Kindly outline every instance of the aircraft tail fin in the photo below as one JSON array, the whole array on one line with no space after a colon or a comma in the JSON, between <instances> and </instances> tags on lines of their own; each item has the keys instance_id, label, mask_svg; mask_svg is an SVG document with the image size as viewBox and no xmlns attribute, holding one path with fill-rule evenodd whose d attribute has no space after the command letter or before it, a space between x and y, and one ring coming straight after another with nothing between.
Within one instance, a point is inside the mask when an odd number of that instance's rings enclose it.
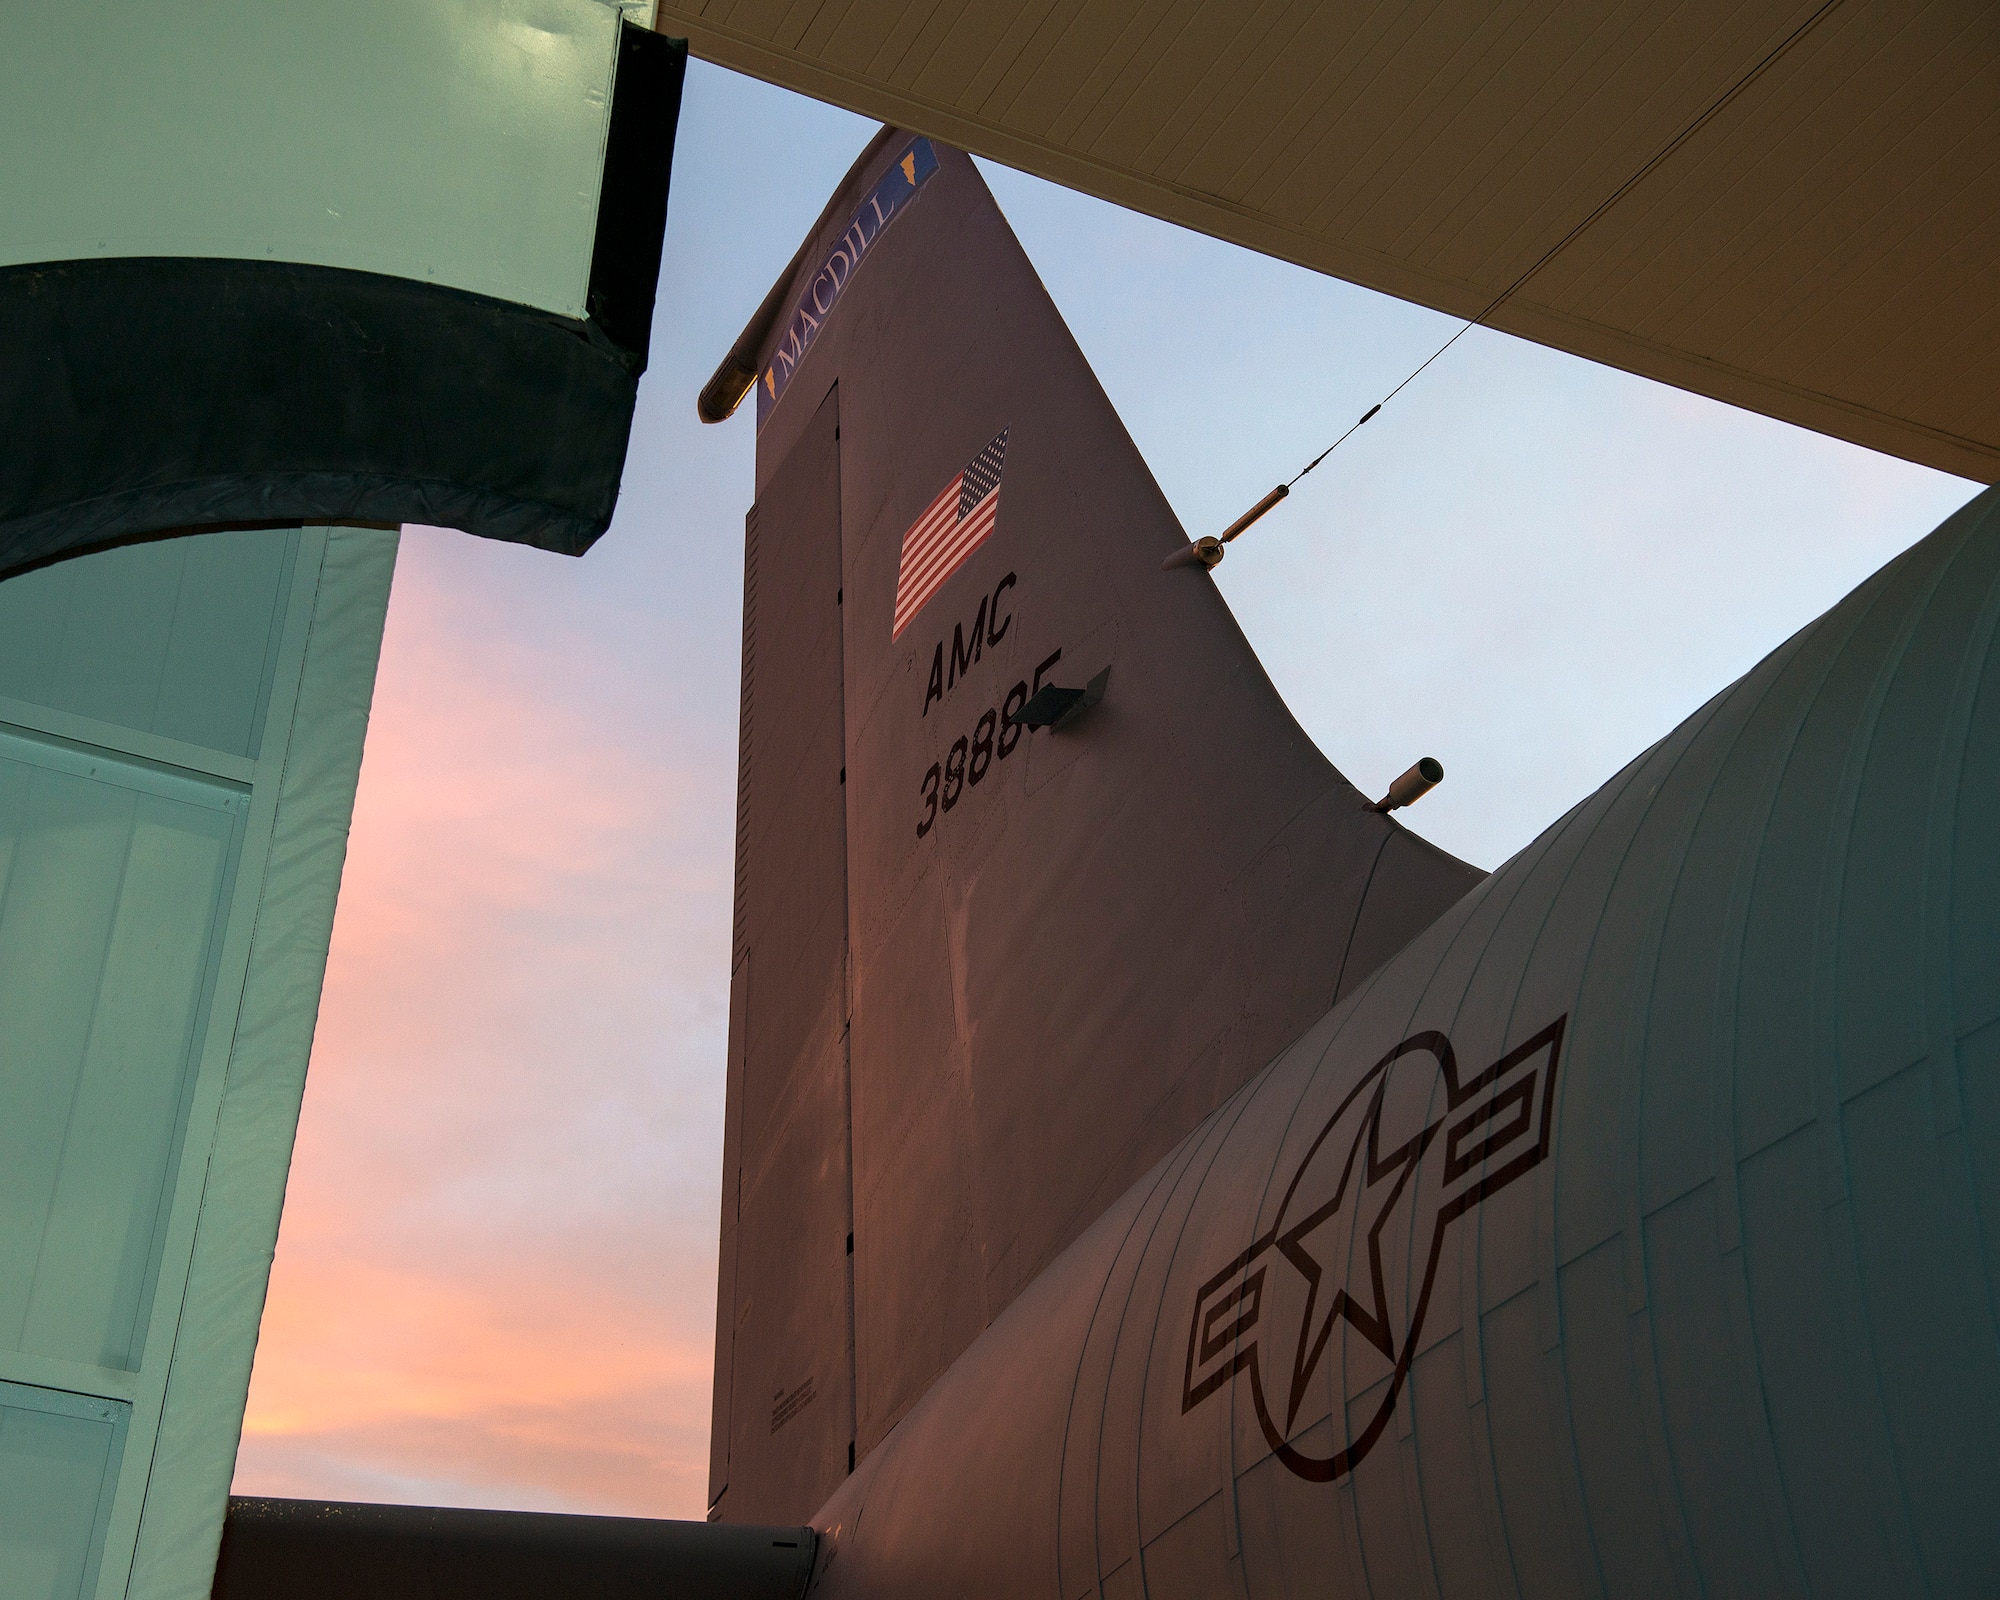
<instances>
[{"instance_id":1,"label":"aircraft tail fin","mask_svg":"<svg viewBox=\"0 0 2000 1600\"><path fill-rule=\"evenodd\" d=\"M807 1517L981 1329L1107 1205L1299 1032L1474 885L1482 874L1407 833L1334 770L1289 714L1202 567L1161 568L1187 538L968 157L893 128L872 142L709 391L704 413L753 388L758 408L757 499L746 526L743 711L712 1503L728 1521Z\"/></svg>"}]
</instances>

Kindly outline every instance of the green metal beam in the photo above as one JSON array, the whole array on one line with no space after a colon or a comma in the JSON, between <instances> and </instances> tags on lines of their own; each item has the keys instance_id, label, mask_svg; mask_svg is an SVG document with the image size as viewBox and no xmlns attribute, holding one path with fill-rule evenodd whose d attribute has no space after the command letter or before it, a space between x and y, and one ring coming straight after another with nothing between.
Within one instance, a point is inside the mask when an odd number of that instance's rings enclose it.
<instances>
[{"instance_id":1,"label":"green metal beam","mask_svg":"<svg viewBox=\"0 0 2000 1600\"><path fill-rule=\"evenodd\" d=\"M9 1019L0 1054L0 1567L35 1600L197 1600L209 1592L310 1050L397 545L394 531L311 527L174 540L83 557L0 585L0 1004Z\"/></svg>"},{"instance_id":2,"label":"green metal beam","mask_svg":"<svg viewBox=\"0 0 2000 1600\"><path fill-rule=\"evenodd\" d=\"M0 148L8 152L8 203L0 209L0 265L123 257L195 257L282 261L363 270L470 291L583 318L621 12L597 0L492 0L473 9L452 0L355 0L335 7L179 2L110 11L41 3L9 15L0 60Z\"/></svg>"}]
</instances>

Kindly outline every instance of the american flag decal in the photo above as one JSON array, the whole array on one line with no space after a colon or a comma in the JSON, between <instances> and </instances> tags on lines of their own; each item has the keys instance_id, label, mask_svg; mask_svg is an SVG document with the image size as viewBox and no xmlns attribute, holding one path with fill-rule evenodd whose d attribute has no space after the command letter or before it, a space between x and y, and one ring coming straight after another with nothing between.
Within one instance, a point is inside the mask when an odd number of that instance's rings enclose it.
<instances>
[{"instance_id":1,"label":"american flag decal","mask_svg":"<svg viewBox=\"0 0 2000 1600\"><path fill-rule=\"evenodd\" d=\"M991 534L995 525L1008 430L1002 430L943 490L905 534L902 545L891 641L898 637L937 590Z\"/></svg>"}]
</instances>

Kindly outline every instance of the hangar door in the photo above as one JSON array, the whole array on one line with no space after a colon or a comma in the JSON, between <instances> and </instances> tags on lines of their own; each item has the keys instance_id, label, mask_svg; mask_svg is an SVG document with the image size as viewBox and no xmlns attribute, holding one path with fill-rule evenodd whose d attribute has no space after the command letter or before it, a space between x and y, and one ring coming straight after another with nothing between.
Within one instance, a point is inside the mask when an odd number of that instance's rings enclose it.
<instances>
[{"instance_id":1,"label":"hangar door","mask_svg":"<svg viewBox=\"0 0 2000 1600\"><path fill-rule=\"evenodd\" d=\"M311 1035L396 543L391 531L313 528L209 534L97 553L0 583L0 1598L15 1600L205 1594L226 1498Z\"/></svg>"}]
</instances>

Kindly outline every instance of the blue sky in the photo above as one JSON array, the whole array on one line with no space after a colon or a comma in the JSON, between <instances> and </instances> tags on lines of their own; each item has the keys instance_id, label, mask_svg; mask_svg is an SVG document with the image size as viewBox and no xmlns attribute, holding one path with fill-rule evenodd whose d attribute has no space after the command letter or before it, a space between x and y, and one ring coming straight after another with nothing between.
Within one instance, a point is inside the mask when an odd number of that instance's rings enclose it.
<instances>
[{"instance_id":1,"label":"blue sky","mask_svg":"<svg viewBox=\"0 0 2000 1600\"><path fill-rule=\"evenodd\" d=\"M743 515L752 494L752 421L699 426L693 399L865 141L872 123L696 62L681 122L658 316L617 521L582 562L415 528L404 540L307 1100L238 1472L238 1492L699 1516L704 1505L727 984ZM1412 827L1480 866L1492 867L1969 496L1976 486L1493 333L1475 329L1233 548L1216 578L1291 709L1338 767L1374 792L1421 754L1444 761L1446 784L1406 816ZM1456 321L985 165L989 183L1189 532L1216 531L1336 436L1452 334Z\"/></svg>"}]
</instances>

